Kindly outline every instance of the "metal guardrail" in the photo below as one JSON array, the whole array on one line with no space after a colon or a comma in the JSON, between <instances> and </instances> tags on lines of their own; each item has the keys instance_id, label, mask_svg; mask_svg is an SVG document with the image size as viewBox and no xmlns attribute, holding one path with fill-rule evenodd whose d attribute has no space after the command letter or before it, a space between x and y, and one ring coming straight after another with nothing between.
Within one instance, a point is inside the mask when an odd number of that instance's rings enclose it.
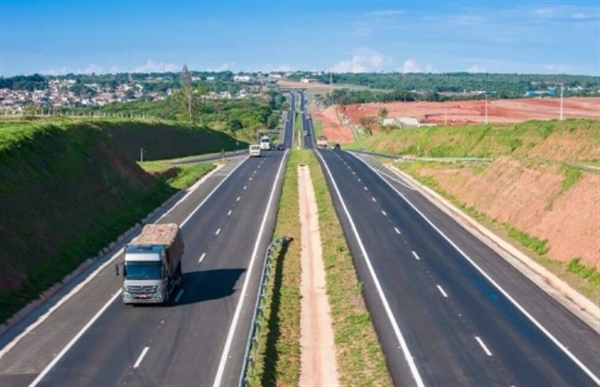
<instances>
[{"instance_id":1,"label":"metal guardrail","mask_svg":"<svg viewBox=\"0 0 600 387\"><path fill-rule=\"evenodd\" d=\"M253 377L255 374L255 362L259 349L259 339L264 322L264 308L266 301L266 296L267 288L271 278L273 254L280 245L289 243L293 238L285 236L272 242L268 247L261 276L260 284L251 324L251 328L246 346L242 368L238 383L238 387L244 387L249 385L249 380L246 376L250 373Z\"/></svg>"}]
</instances>

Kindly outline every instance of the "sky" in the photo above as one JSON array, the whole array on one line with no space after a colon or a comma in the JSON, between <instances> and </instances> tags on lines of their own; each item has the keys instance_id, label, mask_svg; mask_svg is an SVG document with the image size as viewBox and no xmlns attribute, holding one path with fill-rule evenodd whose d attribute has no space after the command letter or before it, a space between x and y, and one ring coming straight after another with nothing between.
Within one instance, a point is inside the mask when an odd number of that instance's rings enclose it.
<instances>
[{"instance_id":1,"label":"sky","mask_svg":"<svg viewBox=\"0 0 600 387\"><path fill-rule=\"evenodd\" d=\"M531 0L396 1L310 0L301 1L267 0L208 1L198 0L179 1L75 0L67 1L45 0L20 1L0 0L0 75L5 77L38 73L46 75L63 75L69 73L96 73L180 71L184 64L191 70L202 71L264 72L287 71L440 73L457 72L490 73L600 75L600 0L535 1Z\"/></svg>"}]
</instances>

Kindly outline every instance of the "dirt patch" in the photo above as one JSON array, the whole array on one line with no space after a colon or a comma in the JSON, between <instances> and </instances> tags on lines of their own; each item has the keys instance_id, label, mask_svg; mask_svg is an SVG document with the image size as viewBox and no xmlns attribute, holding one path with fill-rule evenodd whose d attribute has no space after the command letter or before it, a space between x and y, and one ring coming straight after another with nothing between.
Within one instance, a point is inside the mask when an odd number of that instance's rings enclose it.
<instances>
[{"instance_id":1,"label":"dirt patch","mask_svg":"<svg viewBox=\"0 0 600 387\"><path fill-rule=\"evenodd\" d=\"M419 174L433 178L443 190L457 198L466 205L501 223L507 223L531 236L547 241L548 251L546 255L551 259L566 262L576 257L582 257L581 263L600 271L600 175L590 172L584 172L581 178L572 186L563 193L562 188L563 175L558 165L543 163L524 163L509 157L500 157L481 173L476 173L467 168L455 169L443 169L423 168L419 170Z\"/></svg>"},{"instance_id":2,"label":"dirt patch","mask_svg":"<svg viewBox=\"0 0 600 387\"><path fill-rule=\"evenodd\" d=\"M319 120L322 124L322 134L328 138L330 142L345 143L354 141L354 136L352 130L348 127L340 123L336 106L332 106L323 110L314 108L310 110L314 120Z\"/></svg>"},{"instance_id":3,"label":"dirt patch","mask_svg":"<svg viewBox=\"0 0 600 387\"><path fill-rule=\"evenodd\" d=\"M488 100L466 101L426 102L405 102L383 103L355 104L345 106L345 114L351 123L358 125L361 117L376 116L381 108L387 108L389 118L406 117L416 118L421 123L425 123L450 126L472 124L495 123L514 123L532 119L547 120L560 118L560 98L522 98L515 99ZM583 118L600 119L600 98L573 97L563 99L563 118Z\"/></svg>"},{"instance_id":4,"label":"dirt patch","mask_svg":"<svg viewBox=\"0 0 600 387\"><path fill-rule=\"evenodd\" d=\"M323 262L318 220L318 210L314 191L310 176L310 172L307 166L298 166L299 199L302 247L301 256L302 271L301 278L301 331L300 335L301 355L301 370L299 386L339 386L335 346L331 320L331 311L326 292L325 271Z\"/></svg>"}]
</instances>

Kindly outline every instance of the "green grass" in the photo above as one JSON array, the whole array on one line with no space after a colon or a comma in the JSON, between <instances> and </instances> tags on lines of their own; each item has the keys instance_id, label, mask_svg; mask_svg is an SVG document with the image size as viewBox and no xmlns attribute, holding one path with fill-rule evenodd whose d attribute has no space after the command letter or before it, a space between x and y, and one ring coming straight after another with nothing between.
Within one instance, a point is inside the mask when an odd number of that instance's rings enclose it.
<instances>
[{"instance_id":1,"label":"green grass","mask_svg":"<svg viewBox=\"0 0 600 387\"><path fill-rule=\"evenodd\" d=\"M191 184L201 175L212 169L212 165L198 165L170 168L168 173L155 165L155 173L145 173L123 150L111 135L98 126L97 122L73 121L63 124L57 121L51 124L46 122L21 123L0 126L0 207L4 210L0 221L0 228L12 231L0 240L0 249L3 253L0 262L0 321L4 322L17 311L66 276L87 259L98 257L98 252L179 190Z\"/></svg>"},{"instance_id":2,"label":"green grass","mask_svg":"<svg viewBox=\"0 0 600 387\"><path fill-rule=\"evenodd\" d=\"M529 235L523 231L519 230L508 224L503 224L508 233L509 237L521 244L523 246L541 256L543 256L547 253L549 249L547 245L547 240L540 240L539 238Z\"/></svg>"},{"instance_id":3,"label":"green grass","mask_svg":"<svg viewBox=\"0 0 600 387\"><path fill-rule=\"evenodd\" d=\"M593 268L588 267L580 264L581 258L577 257L570 260L567 266L567 270L572 273L576 274L578 277L586 279L595 286L600 287L600 274Z\"/></svg>"},{"instance_id":4,"label":"green grass","mask_svg":"<svg viewBox=\"0 0 600 387\"><path fill-rule=\"evenodd\" d=\"M570 166L565 165L562 169L564 176L563 180L561 184L560 193L566 192L569 188L573 186L579 181L583 174L581 169Z\"/></svg>"},{"instance_id":5,"label":"green grass","mask_svg":"<svg viewBox=\"0 0 600 387\"><path fill-rule=\"evenodd\" d=\"M322 250L326 274L327 290L332 316L340 384L346 386L392 386L392 381L386 366L385 359L362 295L362 285L357 276L354 264L335 210L325 177L317 160L312 152L305 151L307 155L305 161L310 169L315 192L319 216L319 227L322 244Z\"/></svg>"},{"instance_id":6,"label":"green grass","mask_svg":"<svg viewBox=\"0 0 600 387\"><path fill-rule=\"evenodd\" d=\"M342 385L388 386L392 384L374 328L362 296L362 287L356 275L354 266L321 169L311 150L293 150L288 164L277 219L275 235L279 237L285 235L294 237L294 241L276 258L272 277L267 290L267 304L264 309L266 323L259 340L259 355L255 363L255 373L249 373L250 386L297 386L300 378L300 285L301 267L300 258L301 250L298 189L297 164L304 164L309 166L317 200L319 222L326 276L328 297L331 308L340 381Z\"/></svg>"},{"instance_id":7,"label":"green grass","mask_svg":"<svg viewBox=\"0 0 600 387\"><path fill-rule=\"evenodd\" d=\"M545 148L556 147L556 140L565 140L578 144L569 154L559 150L555 151L561 161L584 162L597 158L597 149L592 145L600 143L600 133L598 129L598 120L584 119L570 119L562 121L555 120L547 121L528 121L516 124L499 124L447 127L442 126L395 130L368 137L347 145L348 149L359 149L363 143L365 150L383 153L390 153L389 149L393 149L393 154L438 157L489 157L494 158L508 155L518 158L528 158L533 148ZM551 136L555 142L548 140Z\"/></svg>"}]
</instances>

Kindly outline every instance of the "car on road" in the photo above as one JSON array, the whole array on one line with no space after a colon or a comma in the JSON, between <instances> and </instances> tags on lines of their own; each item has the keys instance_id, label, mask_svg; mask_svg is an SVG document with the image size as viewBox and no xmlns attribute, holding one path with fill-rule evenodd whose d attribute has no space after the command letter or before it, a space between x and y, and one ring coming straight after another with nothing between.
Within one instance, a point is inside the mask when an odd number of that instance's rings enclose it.
<instances>
[{"instance_id":1,"label":"car on road","mask_svg":"<svg viewBox=\"0 0 600 387\"><path fill-rule=\"evenodd\" d=\"M285 148L284 144L278 144L277 146L277 150L285 150Z\"/></svg>"},{"instance_id":2,"label":"car on road","mask_svg":"<svg viewBox=\"0 0 600 387\"><path fill-rule=\"evenodd\" d=\"M335 143L332 147L333 150L340 150L341 148L339 143Z\"/></svg>"}]
</instances>

